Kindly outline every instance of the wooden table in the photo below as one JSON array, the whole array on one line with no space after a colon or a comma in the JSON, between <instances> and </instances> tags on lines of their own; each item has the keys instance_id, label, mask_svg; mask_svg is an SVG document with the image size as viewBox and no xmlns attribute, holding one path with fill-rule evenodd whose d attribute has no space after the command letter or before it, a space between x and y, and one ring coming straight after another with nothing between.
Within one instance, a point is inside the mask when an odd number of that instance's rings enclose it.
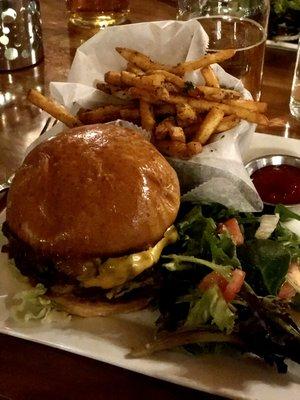
<instances>
[{"instance_id":1,"label":"wooden table","mask_svg":"<svg viewBox=\"0 0 300 400\"><path fill-rule=\"evenodd\" d=\"M186 398L193 399L211 399L217 397L207 395L143 376L86 358L6 336L0 334L0 399L22 400L49 399L106 399L137 399L143 396L144 400L156 398L165 400ZM47 94L49 81L64 81L77 47L93 33L91 30L81 30L68 27L67 17L62 0L41 0L45 56L45 61L35 67L9 74L0 74L0 168L0 182L16 170L21 161L27 146L37 137L45 122L45 118L38 109L27 103L25 99L27 90L32 87L39 87ZM300 123L290 115L288 105L292 77L296 52L267 49L265 67L262 100L269 102L270 116L286 118L286 127L267 132L288 137L300 138ZM130 18L131 22L170 19L175 17L174 1L132 0L132 13Z\"/></svg>"}]
</instances>

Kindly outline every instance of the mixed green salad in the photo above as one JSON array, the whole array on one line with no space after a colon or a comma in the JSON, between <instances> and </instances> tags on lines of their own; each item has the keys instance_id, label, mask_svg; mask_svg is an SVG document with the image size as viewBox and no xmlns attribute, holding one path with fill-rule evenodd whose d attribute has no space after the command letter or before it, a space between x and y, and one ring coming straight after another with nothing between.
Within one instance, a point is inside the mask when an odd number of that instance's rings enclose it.
<instances>
[{"instance_id":1,"label":"mixed green salad","mask_svg":"<svg viewBox=\"0 0 300 400\"><path fill-rule=\"evenodd\" d=\"M191 353L197 353L220 351L230 348L244 353L252 353L264 359L268 364L275 365L279 372L287 372L286 357L300 364L300 331L291 314L298 305L300 289L300 238L284 226L284 222L290 219L300 220L300 216L282 206L277 206L272 214L256 215L248 213L239 213L217 204L209 205L183 205L176 225L179 235L179 240L164 251L159 263L159 292L157 303L160 313L157 337L155 341L133 351L132 356L148 355L156 351L181 346Z\"/></svg>"},{"instance_id":2,"label":"mixed green salad","mask_svg":"<svg viewBox=\"0 0 300 400\"><path fill-rule=\"evenodd\" d=\"M300 33L300 0L271 0L271 10L269 24L269 34L270 38L279 39L277 40L293 41L296 43Z\"/></svg>"}]
</instances>

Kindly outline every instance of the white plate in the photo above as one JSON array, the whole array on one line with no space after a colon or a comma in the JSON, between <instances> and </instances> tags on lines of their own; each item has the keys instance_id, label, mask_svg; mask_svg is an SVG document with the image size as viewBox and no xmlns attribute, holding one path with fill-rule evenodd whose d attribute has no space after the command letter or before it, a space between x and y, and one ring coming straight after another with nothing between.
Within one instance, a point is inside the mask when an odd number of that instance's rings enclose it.
<instances>
[{"instance_id":1,"label":"white plate","mask_svg":"<svg viewBox=\"0 0 300 400\"><path fill-rule=\"evenodd\" d=\"M0 332L32 341L41 343L105 362L154 377L192 388L236 399L259 400L298 399L300 391L300 366L292 362L289 363L289 373L285 375L278 375L275 370L256 358L244 357L235 358L227 356L218 356L208 355L197 357L174 351L162 352L148 359L129 359L125 357L130 348L144 342L152 337L155 315L148 311L144 311L128 315L107 318L79 319L74 318L66 328L59 328L51 326L43 326L38 323L22 327L12 323L3 322L0 326ZM246 161L263 154L281 152L300 156L300 141L275 137L268 135L255 134L251 148L243 155ZM7 294L13 291L14 282L6 256L0 253L0 299L4 300ZM5 308L0 306L0 322L5 320Z\"/></svg>"}]
</instances>

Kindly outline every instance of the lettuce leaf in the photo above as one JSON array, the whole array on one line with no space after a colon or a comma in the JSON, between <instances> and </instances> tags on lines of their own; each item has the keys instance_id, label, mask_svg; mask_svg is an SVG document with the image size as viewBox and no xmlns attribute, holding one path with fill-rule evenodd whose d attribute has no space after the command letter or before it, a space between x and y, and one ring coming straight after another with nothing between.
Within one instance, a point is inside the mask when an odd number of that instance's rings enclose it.
<instances>
[{"instance_id":1,"label":"lettuce leaf","mask_svg":"<svg viewBox=\"0 0 300 400\"><path fill-rule=\"evenodd\" d=\"M295 234L295 233L291 231L286 227L279 223L277 227L272 236L272 238L285 247L285 249L290 253L291 261L295 261L300 258L300 237Z\"/></svg>"},{"instance_id":2,"label":"lettuce leaf","mask_svg":"<svg viewBox=\"0 0 300 400\"><path fill-rule=\"evenodd\" d=\"M280 204L275 207L275 214L279 214L280 220L281 222L285 222L291 219L295 219L300 221L300 215L294 212L288 208Z\"/></svg>"},{"instance_id":3,"label":"lettuce leaf","mask_svg":"<svg viewBox=\"0 0 300 400\"><path fill-rule=\"evenodd\" d=\"M16 294L13 298L13 304L10 309L10 315L13 320L20 323L36 320L41 320L42 323L67 323L71 320L71 316L66 313L62 311L58 311L55 307L55 305L50 299L45 296L47 289L43 285L39 283L35 288L31 288L27 290L22 291Z\"/></svg>"},{"instance_id":4,"label":"lettuce leaf","mask_svg":"<svg viewBox=\"0 0 300 400\"><path fill-rule=\"evenodd\" d=\"M276 14L281 15L285 14L289 9L294 10L300 10L300 0L272 0L271 4L272 4L273 7Z\"/></svg>"},{"instance_id":5,"label":"lettuce leaf","mask_svg":"<svg viewBox=\"0 0 300 400\"><path fill-rule=\"evenodd\" d=\"M181 254L194 256L210 260L218 264L225 265L231 265L237 268L240 264L236 256L235 246L228 234L218 234L216 222L210 217L203 216L202 211L202 207L199 205L193 208L184 218L184 219L176 225L180 236L179 247L176 252Z\"/></svg>"},{"instance_id":6,"label":"lettuce leaf","mask_svg":"<svg viewBox=\"0 0 300 400\"><path fill-rule=\"evenodd\" d=\"M269 239L263 240L259 239L255 239L246 243L238 248L238 256L241 262L243 270L246 272L246 279L258 295L276 295L278 291L285 279L291 258L288 250L282 244Z\"/></svg>"},{"instance_id":7,"label":"lettuce leaf","mask_svg":"<svg viewBox=\"0 0 300 400\"><path fill-rule=\"evenodd\" d=\"M193 329L202 327L209 322L215 325L222 331L226 331L227 335L231 333L234 327L235 319L235 314L231 310L228 304L224 299L218 287L219 286L214 285L207 290L197 301L191 303L189 312L184 326L189 329Z\"/></svg>"},{"instance_id":8,"label":"lettuce leaf","mask_svg":"<svg viewBox=\"0 0 300 400\"><path fill-rule=\"evenodd\" d=\"M163 256L163 258L173 259L168 263L162 265L170 271L180 271L191 268L192 264L205 266L225 277L228 281L231 277L231 273L234 267L230 266L219 265L213 262L212 262L191 256L188 256L172 254L167 256Z\"/></svg>"}]
</instances>

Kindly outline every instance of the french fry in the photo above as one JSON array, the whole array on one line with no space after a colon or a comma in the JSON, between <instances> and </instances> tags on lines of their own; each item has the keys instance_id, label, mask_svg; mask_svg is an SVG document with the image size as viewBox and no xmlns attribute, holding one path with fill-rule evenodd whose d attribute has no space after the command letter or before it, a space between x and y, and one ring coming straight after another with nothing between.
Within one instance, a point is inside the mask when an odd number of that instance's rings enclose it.
<instances>
[{"instance_id":1,"label":"french fry","mask_svg":"<svg viewBox=\"0 0 300 400\"><path fill-rule=\"evenodd\" d=\"M223 103L213 102L201 99L197 99L189 97L174 95L169 95L168 99L164 100L172 104L181 104L188 103L192 107L197 110L202 111L208 111L213 108L217 108L221 110L226 114L229 115L233 114L242 119L244 119L250 122L262 125L268 125L269 120L265 115L248 110L242 107L228 105Z\"/></svg>"},{"instance_id":2,"label":"french fry","mask_svg":"<svg viewBox=\"0 0 300 400\"><path fill-rule=\"evenodd\" d=\"M222 102L225 104L242 107L254 112L265 113L267 110L267 103L263 102L258 102L250 100L238 99L240 100L223 100Z\"/></svg>"},{"instance_id":3,"label":"french fry","mask_svg":"<svg viewBox=\"0 0 300 400\"><path fill-rule=\"evenodd\" d=\"M234 49L228 49L226 50L221 50L221 51L203 56L197 60L189 61L184 62L179 64L175 67L169 71L177 75L182 76L187 72L188 72L209 66L210 65L215 63L219 63L233 57L236 52Z\"/></svg>"},{"instance_id":4,"label":"french fry","mask_svg":"<svg viewBox=\"0 0 300 400\"><path fill-rule=\"evenodd\" d=\"M116 51L126 60L131 63L135 65L144 71L153 70L170 70L172 67L161 64L153 61L147 56L137 51L128 48L116 47Z\"/></svg>"},{"instance_id":5,"label":"french fry","mask_svg":"<svg viewBox=\"0 0 300 400\"><path fill-rule=\"evenodd\" d=\"M81 121L77 117L72 115L67 109L53 100L46 97L36 90L34 89L30 89L27 95L27 99L33 104L38 107L42 109L55 118L62 122L68 127L70 128L82 125Z\"/></svg>"},{"instance_id":6,"label":"french fry","mask_svg":"<svg viewBox=\"0 0 300 400\"><path fill-rule=\"evenodd\" d=\"M167 156L183 159L188 159L198 154L202 151L202 146L200 142L193 142L185 143L177 141L171 140L159 140L155 142L155 146L159 149L161 153Z\"/></svg>"},{"instance_id":7,"label":"french fry","mask_svg":"<svg viewBox=\"0 0 300 400\"><path fill-rule=\"evenodd\" d=\"M120 110L120 118L124 120L129 121L136 122L140 120L140 110L136 108L125 108Z\"/></svg>"},{"instance_id":8,"label":"french fry","mask_svg":"<svg viewBox=\"0 0 300 400\"><path fill-rule=\"evenodd\" d=\"M201 69L201 73L205 81L207 86L212 87L218 88L220 87L218 79L215 74L213 70L210 66L208 66L206 67Z\"/></svg>"},{"instance_id":9,"label":"french fry","mask_svg":"<svg viewBox=\"0 0 300 400\"><path fill-rule=\"evenodd\" d=\"M198 130L194 138L194 141L198 141L203 145L208 141L210 137L215 131L215 130L222 120L224 116L224 112L221 110L217 108L212 108L208 113L201 124L200 125Z\"/></svg>"},{"instance_id":10,"label":"french fry","mask_svg":"<svg viewBox=\"0 0 300 400\"><path fill-rule=\"evenodd\" d=\"M192 141L195 135L198 130L199 126L203 120L204 119L199 116L198 115L197 122L194 123L186 127L184 127L184 131L186 139L188 142Z\"/></svg>"},{"instance_id":11,"label":"french fry","mask_svg":"<svg viewBox=\"0 0 300 400\"><path fill-rule=\"evenodd\" d=\"M169 98L169 93L166 89L162 87L156 88L157 89L151 91L147 91L146 89L136 87L133 87L129 88L128 93L131 97L133 99L143 99L148 102L153 104L158 102L165 101Z\"/></svg>"},{"instance_id":12,"label":"french fry","mask_svg":"<svg viewBox=\"0 0 300 400\"><path fill-rule=\"evenodd\" d=\"M164 139L168 137L172 140L185 143L184 142L186 141L183 129L180 127L176 126L174 122L174 118L169 117L169 118L164 119L160 124L158 124L155 130L155 138L159 140Z\"/></svg>"},{"instance_id":13,"label":"french fry","mask_svg":"<svg viewBox=\"0 0 300 400\"><path fill-rule=\"evenodd\" d=\"M155 105L154 108L154 112L155 116L173 115L177 114L176 113L176 107L172 104L165 103L163 104Z\"/></svg>"},{"instance_id":14,"label":"french fry","mask_svg":"<svg viewBox=\"0 0 300 400\"><path fill-rule=\"evenodd\" d=\"M94 110L84 112L79 115L79 120L85 124L91 124L95 123L108 122L121 117L121 112L122 110L124 116L124 110L131 110L131 113L133 109L128 106L120 105L105 105L107 106L102 106Z\"/></svg>"},{"instance_id":15,"label":"french fry","mask_svg":"<svg viewBox=\"0 0 300 400\"><path fill-rule=\"evenodd\" d=\"M215 130L215 133L220 133L231 129L235 127L240 121L240 119L234 115L224 116L223 118Z\"/></svg>"},{"instance_id":16,"label":"french fry","mask_svg":"<svg viewBox=\"0 0 300 400\"><path fill-rule=\"evenodd\" d=\"M111 87L112 86L105 82L97 82L96 84L96 88L101 91L102 91L107 94L112 94Z\"/></svg>"},{"instance_id":17,"label":"french fry","mask_svg":"<svg viewBox=\"0 0 300 400\"><path fill-rule=\"evenodd\" d=\"M152 105L144 100L140 99L140 110L141 122L142 128L150 132L152 132L154 127L156 123L153 112Z\"/></svg>"},{"instance_id":18,"label":"french fry","mask_svg":"<svg viewBox=\"0 0 300 400\"><path fill-rule=\"evenodd\" d=\"M144 73L144 71L143 70L139 68L135 65L129 62L128 62L127 66L126 71L133 73L137 75L143 75Z\"/></svg>"},{"instance_id":19,"label":"french fry","mask_svg":"<svg viewBox=\"0 0 300 400\"><path fill-rule=\"evenodd\" d=\"M166 82L165 81L164 86L170 94L171 93L177 93L177 94L181 93L181 89L177 87L177 86L170 82Z\"/></svg>"},{"instance_id":20,"label":"french fry","mask_svg":"<svg viewBox=\"0 0 300 400\"><path fill-rule=\"evenodd\" d=\"M180 127L185 127L193 123L197 120L197 115L195 110L188 104L177 104L176 107L177 117L177 121Z\"/></svg>"},{"instance_id":21,"label":"french fry","mask_svg":"<svg viewBox=\"0 0 300 400\"><path fill-rule=\"evenodd\" d=\"M179 88L183 89L185 85L185 84L184 80L180 77L176 75L165 70L155 70L153 71L149 71L148 74L151 73L155 73L161 74L165 76L165 80L173 84Z\"/></svg>"},{"instance_id":22,"label":"french fry","mask_svg":"<svg viewBox=\"0 0 300 400\"><path fill-rule=\"evenodd\" d=\"M121 74L120 72L110 71L109 71L105 73L104 78L106 83L116 86L120 86L122 85Z\"/></svg>"},{"instance_id":23,"label":"french fry","mask_svg":"<svg viewBox=\"0 0 300 400\"><path fill-rule=\"evenodd\" d=\"M121 82L126 85L128 86L132 86L144 88L149 89L153 89L153 87L161 87L162 84L165 78L163 75L158 74L145 76L146 75L140 75L138 76L132 73L126 71L122 71L121 74Z\"/></svg>"},{"instance_id":24,"label":"french fry","mask_svg":"<svg viewBox=\"0 0 300 400\"><path fill-rule=\"evenodd\" d=\"M237 91L228 89L215 88L206 86L205 86L200 85L195 87L195 88L188 91L189 96L197 98L199 97L203 97L206 99L216 101L220 101L223 99L237 99L241 97L241 93Z\"/></svg>"},{"instance_id":25,"label":"french fry","mask_svg":"<svg viewBox=\"0 0 300 400\"><path fill-rule=\"evenodd\" d=\"M111 89L111 95L112 95L117 98L122 100L131 101L131 98L129 94L129 88L122 88L110 85Z\"/></svg>"}]
</instances>

